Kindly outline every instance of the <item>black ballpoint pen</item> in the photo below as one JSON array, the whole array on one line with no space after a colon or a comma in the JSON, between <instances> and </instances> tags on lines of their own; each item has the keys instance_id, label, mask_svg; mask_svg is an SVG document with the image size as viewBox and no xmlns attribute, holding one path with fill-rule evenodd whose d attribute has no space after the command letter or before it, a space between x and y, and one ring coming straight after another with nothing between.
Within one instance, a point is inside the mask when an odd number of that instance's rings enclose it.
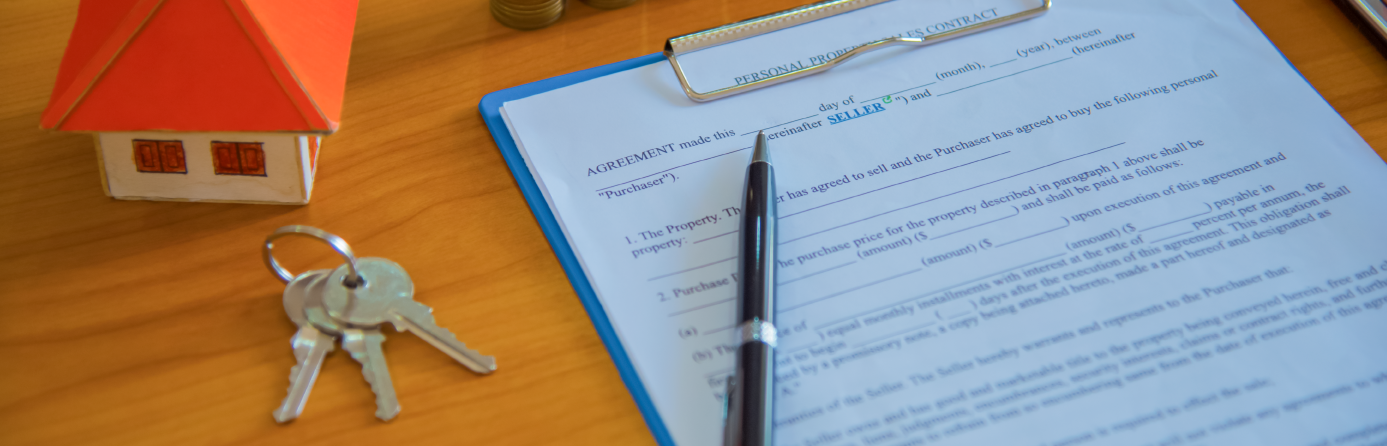
<instances>
[{"instance_id":1,"label":"black ballpoint pen","mask_svg":"<svg viewBox=\"0 0 1387 446\"><path fill-rule=\"evenodd\" d=\"M769 446L773 444L772 419L773 402L774 350L777 332L772 322L775 310L775 253L777 226L773 168L770 162L767 139L764 133L758 133L753 154L747 172L740 232L738 333L740 337L734 372L728 386L726 423L724 437L724 446Z\"/></svg>"}]
</instances>

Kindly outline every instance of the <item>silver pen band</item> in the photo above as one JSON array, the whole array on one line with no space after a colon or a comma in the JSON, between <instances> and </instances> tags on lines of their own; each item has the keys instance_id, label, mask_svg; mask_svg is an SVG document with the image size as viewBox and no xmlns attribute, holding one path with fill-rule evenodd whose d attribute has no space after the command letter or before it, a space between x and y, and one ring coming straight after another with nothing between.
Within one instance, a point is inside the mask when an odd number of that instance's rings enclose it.
<instances>
[{"instance_id":1,"label":"silver pen band","mask_svg":"<svg viewBox=\"0 0 1387 446\"><path fill-rule=\"evenodd\" d=\"M740 325L739 330L741 337L740 344L744 344L750 342L761 342L773 348L776 347L777 337L777 333L774 326L771 322L758 319L753 319L744 322Z\"/></svg>"}]
</instances>

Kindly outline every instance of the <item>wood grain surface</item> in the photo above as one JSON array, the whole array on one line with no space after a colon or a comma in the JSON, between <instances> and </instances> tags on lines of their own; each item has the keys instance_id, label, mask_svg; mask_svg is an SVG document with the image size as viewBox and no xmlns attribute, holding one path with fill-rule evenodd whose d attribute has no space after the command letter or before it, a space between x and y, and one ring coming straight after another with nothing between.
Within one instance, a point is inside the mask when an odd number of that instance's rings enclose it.
<instances>
[{"instance_id":1,"label":"wood grain surface","mask_svg":"<svg viewBox=\"0 0 1387 446\"><path fill-rule=\"evenodd\" d=\"M312 205L290 206L115 201L102 194L91 135L44 132L38 127L75 14L77 0L5 0L0 9L0 444L170 444L652 444L648 430L500 156L476 108L481 97L489 92L659 51L668 37L795 6L803 0L642 0L624 9L603 12L572 1L567 15L554 26L528 33L504 28L490 17L486 0L361 0L341 130L325 140ZM275 425L270 414L284 396L293 359L288 342L295 329L280 305L282 286L260 262L260 242L273 229L290 223L321 227L348 239L360 255L387 257L405 266L416 281L417 299L435 308L437 320L471 346L498 357L499 372L478 378L413 336L388 330L387 355L403 411L393 423L374 419L374 401L356 362L339 352L329 357L302 418L289 425ZM1327 0L1243 0L1241 5L1307 79L1377 151L1387 155L1387 63ZM335 267L338 263L329 249L297 240L280 253L294 269Z\"/></svg>"}]
</instances>

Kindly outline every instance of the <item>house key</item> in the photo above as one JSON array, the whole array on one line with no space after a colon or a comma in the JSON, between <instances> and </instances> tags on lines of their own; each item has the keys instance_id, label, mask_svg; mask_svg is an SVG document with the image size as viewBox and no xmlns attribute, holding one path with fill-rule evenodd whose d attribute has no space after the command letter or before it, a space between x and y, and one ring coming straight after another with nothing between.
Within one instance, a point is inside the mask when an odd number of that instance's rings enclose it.
<instances>
[{"instance_id":1,"label":"house key","mask_svg":"<svg viewBox=\"0 0 1387 446\"><path fill-rule=\"evenodd\" d=\"M410 332L451 357L477 374L489 374L497 369L494 357L484 355L467 347L450 332L436 325L431 308L413 300L413 284L408 275L398 264L382 258L361 258L355 266L342 265L325 280L325 291L322 295L322 304L332 318L352 326L374 328L389 322L398 330ZM341 285L349 282L356 273L364 280L355 287Z\"/></svg>"},{"instance_id":2,"label":"house key","mask_svg":"<svg viewBox=\"0 0 1387 446\"><path fill-rule=\"evenodd\" d=\"M340 340L344 349L363 366L363 374L376 396L378 418L387 421L399 414L400 408L381 346L385 339L380 327L389 321L400 331L410 331L475 372L487 375L496 369L494 358L469 349L446 330L436 326L429 308L412 300L414 286L401 267L387 260L372 258L358 260L343 239L318 229L305 226L287 226L278 229L266 239L263 251L265 263L275 275L288 284L284 296L285 308L291 319L300 327L293 340L297 365L291 370L289 394L275 413L275 419L284 422L296 418L301 412L324 358L332 349L333 341ZM308 236L326 242L347 261L335 270L316 270L296 276L283 268L272 255L273 241L287 235Z\"/></svg>"},{"instance_id":3,"label":"house key","mask_svg":"<svg viewBox=\"0 0 1387 446\"><path fill-rule=\"evenodd\" d=\"M328 315L322 304L322 297L325 289L331 287L329 279L325 276L310 285L305 293L304 312L310 324L341 339L343 350L347 351L356 361L362 364L364 377L375 394L377 407L376 416L383 421L388 421L394 418L401 410L381 345L384 341L384 336L378 328L363 329L347 327Z\"/></svg>"},{"instance_id":4,"label":"house key","mask_svg":"<svg viewBox=\"0 0 1387 446\"><path fill-rule=\"evenodd\" d=\"M377 396L377 418L390 421L400 410L380 346L384 339L379 330L345 327L327 315L321 305L322 284L330 270L319 270L296 276L282 267L273 256L274 240L285 236L296 235L311 237L327 243L347 261L343 267L351 271L337 283L354 286L362 281L355 272L357 260L350 247L341 238L316 228L305 226L286 226L278 229L266 238L263 248L263 260L274 274L289 285L286 289L284 305L290 317L300 328L293 341L298 364L291 370L291 386L287 397L275 414L276 420L283 422L296 418L300 413L322 364L322 359L332 348L332 343L337 337L343 340L343 348L355 359L363 364L363 374Z\"/></svg>"},{"instance_id":5,"label":"house key","mask_svg":"<svg viewBox=\"0 0 1387 446\"><path fill-rule=\"evenodd\" d=\"M321 331L308 321L304 313L305 294L310 283L323 279L333 271L325 269L307 272L294 278L285 289L283 296L283 304L289 317L300 328L290 341L296 358L296 365L291 368L288 394L278 409L273 414L276 421L282 423L294 420L301 414L327 354L334 350L334 336Z\"/></svg>"}]
</instances>

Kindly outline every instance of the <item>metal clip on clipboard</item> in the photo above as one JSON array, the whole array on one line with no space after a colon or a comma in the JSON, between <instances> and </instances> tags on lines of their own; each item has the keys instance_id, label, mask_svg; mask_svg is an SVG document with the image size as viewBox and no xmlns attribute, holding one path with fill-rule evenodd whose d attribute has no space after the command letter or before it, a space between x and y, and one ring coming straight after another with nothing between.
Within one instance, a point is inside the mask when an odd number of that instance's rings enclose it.
<instances>
[{"instance_id":1,"label":"metal clip on clipboard","mask_svg":"<svg viewBox=\"0 0 1387 446\"><path fill-rule=\"evenodd\" d=\"M681 54L745 39L886 2L890 0L828 0L669 39L665 45L664 54L670 63L686 95L694 101L705 102L758 89L826 71L859 55L882 48L900 45L923 46L1014 23L1041 15L1051 8L1051 0L1044 0L1042 5L1019 12L947 31L922 37L894 37L873 41L857 47L821 64L796 70L747 83L705 92L698 92L691 85L677 58Z\"/></svg>"}]
</instances>

